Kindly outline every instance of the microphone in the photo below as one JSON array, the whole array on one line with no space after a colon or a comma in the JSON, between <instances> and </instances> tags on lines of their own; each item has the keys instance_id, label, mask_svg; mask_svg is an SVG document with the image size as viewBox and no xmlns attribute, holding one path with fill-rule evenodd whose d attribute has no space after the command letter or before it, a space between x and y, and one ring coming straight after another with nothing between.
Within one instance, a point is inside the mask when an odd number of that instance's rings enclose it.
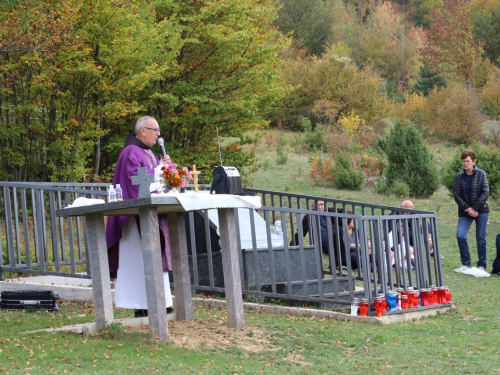
<instances>
[{"instance_id":1,"label":"microphone","mask_svg":"<svg viewBox=\"0 0 500 375\"><path fill-rule=\"evenodd\" d=\"M166 156L166 151L164 146L164 142L163 138L159 137L157 140L157 142L161 149L163 157L164 156Z\"/></svg>"}]
</instances>

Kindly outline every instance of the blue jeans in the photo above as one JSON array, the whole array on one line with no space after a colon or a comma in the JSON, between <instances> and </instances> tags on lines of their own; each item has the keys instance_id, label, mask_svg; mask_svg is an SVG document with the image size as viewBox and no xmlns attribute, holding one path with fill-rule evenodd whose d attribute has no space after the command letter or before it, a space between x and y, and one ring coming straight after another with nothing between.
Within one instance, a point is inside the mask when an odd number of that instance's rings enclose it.
<instances>
[{"instance_id":1,"label":"blue jeans","mask_svg":"<svg viewBox=\"0 0 500 375\"><path fill-rule=\"evenodd\" d=\"M489 214L490 213L481 213L475 218L469 216L465 217L460 216L458 221L457 234L456 235L460 251L462 265L471 266L470 254L467 239L468 232L474 220L476 224L476 235L478 259L477 266L486 268L486 230Z\"/></svg>"}]
</instances>

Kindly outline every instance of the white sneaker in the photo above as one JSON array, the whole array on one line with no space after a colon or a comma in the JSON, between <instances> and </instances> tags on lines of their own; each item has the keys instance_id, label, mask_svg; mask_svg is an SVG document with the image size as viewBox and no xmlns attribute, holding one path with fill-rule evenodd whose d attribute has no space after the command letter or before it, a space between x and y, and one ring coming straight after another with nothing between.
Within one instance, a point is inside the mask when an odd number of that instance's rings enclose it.
<instances>
[{"instance_id":1,"label":"white sneaker","mask_svg":"<svg viewBox=\"0 0 500 375\"><path fill-rule=\"evenodd\" d=\"M464 270L469 270L472 268L464 265L462 265L462 266L454 270L454 272L459 273L463 273Z\"/></svg>"}]
</instances>

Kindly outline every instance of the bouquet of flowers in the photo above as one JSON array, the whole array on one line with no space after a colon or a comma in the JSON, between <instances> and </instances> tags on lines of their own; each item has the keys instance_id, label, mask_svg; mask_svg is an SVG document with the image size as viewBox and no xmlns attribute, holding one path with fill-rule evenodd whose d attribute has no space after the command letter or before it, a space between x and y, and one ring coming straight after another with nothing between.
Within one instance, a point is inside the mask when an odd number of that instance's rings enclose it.
<instances>
[{"instance_id":1,"label":"bouquet of flowers","mask_svg":"<svg viewBox=\"0 0 500 375\"><path fill-rule=\"evenodd\" d=\"M167 166L162 166L162 177L164 181L166 189L170 190L175 189L181 188L187 186L187 179L193 180L193 176L187 167L180 168L174 163L170 162Z\"/></svg>"}]
</instances>

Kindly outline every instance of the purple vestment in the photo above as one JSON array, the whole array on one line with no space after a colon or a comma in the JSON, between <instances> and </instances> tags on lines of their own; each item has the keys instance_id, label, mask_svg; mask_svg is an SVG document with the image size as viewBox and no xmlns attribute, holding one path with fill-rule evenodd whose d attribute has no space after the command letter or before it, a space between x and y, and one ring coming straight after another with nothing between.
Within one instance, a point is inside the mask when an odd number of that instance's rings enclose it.
<instances>
[{"instance_id":1,"label":"purple vestment","mask_svg":"<svg viewBox=\"0 0 500 375\"><path fill-rule=\"evenodd\" d=\"M159 165L159 160L148 147L134 136L130 134L128 134L122 151L117 162L113 179L113 185L120 184L123 192L123 200L138 198L139 185L132 185L131 181L132 177L137 175L137 171L139 167L145 167L148 174L154 174L154 168ZM116 277L116 272L119 266L119 242L122 237L122 229L125 224L132 216L120 215L122 216L107 216L106 236L111 277ZM171 271L172 269L168 224L166 216L160 215L159 220L162 254L162 263L164 271ZM139 227L139 221L137 216L135 218Z\"/></svg>"}]
</instances>

